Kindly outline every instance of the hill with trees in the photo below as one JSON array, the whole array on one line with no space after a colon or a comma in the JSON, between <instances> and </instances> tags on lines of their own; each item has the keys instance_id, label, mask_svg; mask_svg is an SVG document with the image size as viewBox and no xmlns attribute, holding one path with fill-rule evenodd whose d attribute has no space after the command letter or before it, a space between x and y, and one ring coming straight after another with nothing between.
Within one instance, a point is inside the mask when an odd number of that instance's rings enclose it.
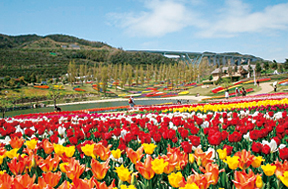
<instances>
[{"instance_id":1,"label":"hill with trees","mask_svg":"<svg viewBox=\"0 0 288 189\"><path fill-rule=\"evenodd\" d=\"M13 77L19 77L33 74L38 76L38 78L46 79L54 77L59 77L66 73L67 73L68 65L70 61L74 61L76 65L86 64L89 68L97 64L117 64L144 65L144 69L146 64L160 64L165 63L169 64L175 62L175 61L160 55L136 52L127 52L120 49L114 48L109 45L102 42L94 42L67 35L49 35L45 36L29 35L11 36L0 34L0 69L2 70L0 73L0 77L10 76Z\"/></svg>"}]
</instances>

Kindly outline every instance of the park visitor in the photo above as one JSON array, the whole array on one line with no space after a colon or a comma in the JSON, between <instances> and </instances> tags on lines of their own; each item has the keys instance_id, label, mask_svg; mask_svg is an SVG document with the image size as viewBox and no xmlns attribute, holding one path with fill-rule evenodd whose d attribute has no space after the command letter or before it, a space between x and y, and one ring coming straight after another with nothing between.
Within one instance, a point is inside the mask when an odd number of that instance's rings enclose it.
<instances>
[{"instance_id":1,"label":"park visitor","mask_svg":"<svg viewBox=\"0 0 288 189\"><path fill-rule=\"evenodd\" d=\"M225 93L225 98L228 99L229 97L229 90L227 89Z\"/></svg>"},{"instance_id":2,"label":"park visitor","mask_svg":"<svg viewBox=\"0 0 288 189\"><path fill-rule=\"evenodd\" d=\"M242 96L246 96L246 92L247 93L244 87L242 87Z\"/></svg>"},{"instance_id":3,"label":"park visitor","mask_svg":"<svg viewBox=\"0 0 288 189\"><path fill-rule=\"evenodd\" d=\"M236 97L240 95L240 92L238 88L236 87L235 91L235 95Z\"/></svg>"},{"instance_id":4,"label":"park visitor","mask_svg":"<svg viewBox=\"0 0 288 189\"><path fill-rule=\"evenodd\" d=\"M131 95L128 101L129 104L131 108L133 108L135 104L135 102L132 96Z\"/></svg>"}]
</instances>

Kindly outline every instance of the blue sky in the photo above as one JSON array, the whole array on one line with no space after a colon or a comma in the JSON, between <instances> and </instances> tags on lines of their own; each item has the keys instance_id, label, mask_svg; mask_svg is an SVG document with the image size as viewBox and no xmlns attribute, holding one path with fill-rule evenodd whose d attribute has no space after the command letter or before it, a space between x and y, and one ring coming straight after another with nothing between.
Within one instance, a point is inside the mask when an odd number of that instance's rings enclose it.
<instances>
[{"instance_id":1,"label":"blue sky","mask_svg":"<svg viewBox=\"0 0 288 189\"><path fill-rule=\"evenodd\" d=\"M165 50L199 52L209 51L214 52L239 52L243 54L250 54L270 60L274 59L283 63L288 56L288 0L282 0L169 0L66 0L0 0L0 33L9 35L32 34L44 35L53 34L66 34L93 41L99 41L104 42L114 47L126 50Z\"/></svg>"}]
</instances>

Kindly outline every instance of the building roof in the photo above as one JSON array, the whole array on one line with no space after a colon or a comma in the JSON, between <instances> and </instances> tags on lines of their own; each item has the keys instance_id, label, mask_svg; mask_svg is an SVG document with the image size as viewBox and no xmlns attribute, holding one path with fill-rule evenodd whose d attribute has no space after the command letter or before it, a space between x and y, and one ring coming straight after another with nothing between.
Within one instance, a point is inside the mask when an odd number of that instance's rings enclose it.
<instances>
[{"instance_id":1,"label":"building roof","mask_svg":"<svg viewBox=\"0 0 288 189\"><path fill-rule=\"evenodd\" d=\"M212 74L219 74L220 72L220 68L217 68L210 73ZM248 65L243 65L239 66L237 67L238 69L239 70L241 66L242 66L242 68L246 71L248 71ZM222 67L222 72L226 71L224 70L226 70L227 72L229 67ZM250 66L251 66L253 70L254 70L256 66L251 64ZM231 67L234 68L234 66Z\"/></svg>"}]
</instances>

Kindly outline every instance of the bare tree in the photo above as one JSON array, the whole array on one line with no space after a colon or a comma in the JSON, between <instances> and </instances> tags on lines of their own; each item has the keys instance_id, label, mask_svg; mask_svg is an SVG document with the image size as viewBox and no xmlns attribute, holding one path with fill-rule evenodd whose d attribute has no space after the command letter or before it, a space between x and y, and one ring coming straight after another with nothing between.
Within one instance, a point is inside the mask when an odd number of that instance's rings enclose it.
<instances>
[{"instance_id":1,"label":"bare tree","mask_svg":"<svg viewBox=\"0 0 288 189\"><path fill-rule=\"evenodd\" d=\"M57 98L58 100L60 97L60 93L59 89L56 89L52 86L49 87L49 91L48 98L51 98L49 99L53 100L54 107L56 107Z\"/></svg>"},{"instance_id":2,"label":"bare tree","mask_svg":"<svg viewBox=\"0 0 288 189\"><path fill-rule=\"evenodd\" d=\"M76 66L74 61L70 61L68 67L68 83L69 81L72 87L74 83L75 82L75 78L77 74L77 71Z\"/></svg>"}]
</instances>

